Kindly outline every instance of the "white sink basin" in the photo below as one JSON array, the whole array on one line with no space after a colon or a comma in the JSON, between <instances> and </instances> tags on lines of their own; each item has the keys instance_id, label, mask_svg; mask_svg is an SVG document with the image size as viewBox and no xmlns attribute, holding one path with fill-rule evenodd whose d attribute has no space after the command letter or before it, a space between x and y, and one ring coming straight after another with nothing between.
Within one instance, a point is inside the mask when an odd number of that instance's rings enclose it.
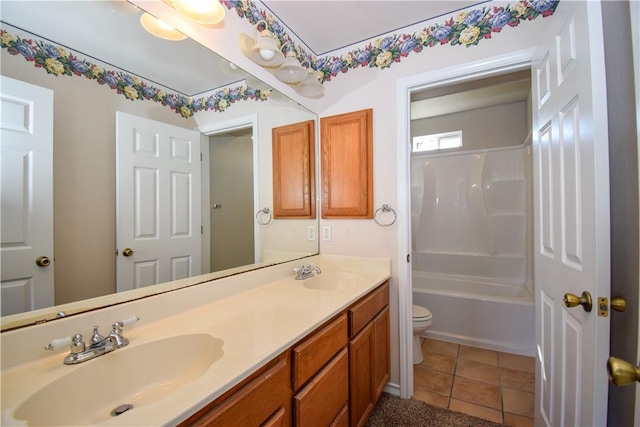
<instances>
[{"instance_id":1,"label":"white sink basin","mask_svg":"<svg viewBox=\"0 0 640 427\"><path fill-rule=\"evenodd\" d=\"M110 419L112 411L122 405L132 405L131 412L144 405L155 402L171 394L180 387L201 377L211 365L223 356L223 341L208 334L189 334L154 341L137 346L129 346L69 368L69 373L52 382L31 396L18 406L13 416L17 420L27 421L28 425L52 426L56 425L83 426L96 424Z\"/></svg>"},{"instance_id":2,"label":"white sink basin","mask_svg":"<svg viewBox=\"0 0 640 427\"><path fill-rule=\"evenodd\" d=\"M342 290L351 285L354 285L363 280L362 276L354 273L328 273L324 274L320 274L305 280L303 286L310 289L321 290Z\"/></svg>"}]
</instances>

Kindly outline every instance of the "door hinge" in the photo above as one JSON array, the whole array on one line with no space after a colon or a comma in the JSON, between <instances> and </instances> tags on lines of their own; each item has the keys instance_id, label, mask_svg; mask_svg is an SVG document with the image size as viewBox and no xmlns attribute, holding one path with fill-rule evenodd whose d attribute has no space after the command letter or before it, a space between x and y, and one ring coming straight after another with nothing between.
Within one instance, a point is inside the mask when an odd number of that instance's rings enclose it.
<instances>
[{"instance_id":1,"label":"door hinge","mask_svg":"<svg viewBox=\"0 0 640 427\"><path fill-rule=\"evenodd\" d=\"M202 225L201 226L201 234L204 234L204 229Z\"/></svg>"},{"instance_id":2,"label":"door hinge","mask_svg":"<svg viewBox=\"0 0 640 427\"><path fill-rule=\"evenodd\" d=\"M407 259L407 263L410 263L410 254L407 254L406 261Z\"/></svg>"},{"instance_id":3,"label":"door hinge","mask_svg":"<svg viewBox=\"0 0 640 427\"><path fill-rule=\"evenodd\" d=\"M202 163L203 159L203 155L201 151L200 156L200 160Z\"/></svg>"}]
</instances>

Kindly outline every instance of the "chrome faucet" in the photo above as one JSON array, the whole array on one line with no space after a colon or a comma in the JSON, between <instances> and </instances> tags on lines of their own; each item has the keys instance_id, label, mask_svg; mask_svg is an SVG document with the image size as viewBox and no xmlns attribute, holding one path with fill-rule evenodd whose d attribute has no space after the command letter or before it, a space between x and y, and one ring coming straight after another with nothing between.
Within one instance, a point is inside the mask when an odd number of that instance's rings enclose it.
<instances>
[{"instance_id":1,"label":"chrome faucet","mask_svg":"<svg viewBox=\"0 0 640 427\"><path fill-rule=\"evenodd\" d=\"M88 347L85 343L81 334L77 334L71 337L54 340L44 349L52 351L64 346L70 344L70 354L64 358L64 364L70 365L84 362L123 347L129 344L129 340L122 335L122 328L136 323L140 318L135 316L113 323L111 332L105 337L100 334L97 326L94 326L91 340Z\"/></svg>"},{"instance_id":2,"label":"chrome faucet","mask_svg":"<svg viewBox=\"0 0 640 427\"><path fill-rule=\"evenodd\" d=\"M296 267L292 270L297 274L295 278L297 280L303 280L314 276L314 271L319 274L323 273L319 267L308 264L310 265L304 265L300 267Z\"/></svg>"}]
</instances>

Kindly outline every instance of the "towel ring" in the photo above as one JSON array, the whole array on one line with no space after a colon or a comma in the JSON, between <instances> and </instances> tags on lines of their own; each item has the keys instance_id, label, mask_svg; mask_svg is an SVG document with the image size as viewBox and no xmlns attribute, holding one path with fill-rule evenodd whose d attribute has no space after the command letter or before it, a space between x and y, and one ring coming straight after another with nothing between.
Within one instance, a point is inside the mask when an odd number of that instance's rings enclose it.
<instances>
[{"instance_id":1,"label":"towel ring","mask_svg":"<svg viewBox=\"0 0 640 427\"><path fill-rule=\"evenodd\" d=\"M269 208L267 207L257 211L255 218L256 218L256 222L260 225L268 225L272 222L273 218L273 216ZM269 216L269 218L266 222L262 222L261 219L261 214L265 214Z\"/></svg>"},{"instance_id":2,"label":"towel ring","mask_svg":"<svg viewBox=\"0 0 640 427\"><path fill-rule=\"evenodd\" d=\"M392 208L390 204L383 204L382 207L377 209L374 214L374 220L378 225L383 226L389 226L393 225L396 221L397 219L397 215L396 211ZM392 219L394 220L389 223L385 224L378 221L377 216L380 211L384 213L389 212L393 213L394 218Z\"/></svg>"}]
</instances>

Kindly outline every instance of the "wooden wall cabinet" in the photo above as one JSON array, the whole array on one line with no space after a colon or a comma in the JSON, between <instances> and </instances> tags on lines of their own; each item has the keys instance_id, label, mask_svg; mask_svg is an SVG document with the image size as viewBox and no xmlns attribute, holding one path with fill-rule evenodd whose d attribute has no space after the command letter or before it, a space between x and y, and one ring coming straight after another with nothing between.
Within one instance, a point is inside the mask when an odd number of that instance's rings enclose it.
<instances>
[{"instance_id":1,"label":"wooden wall cabinet","mask_svg":"<svg viewBox=\"0 0 640 427\"><path fill-rule=\"evenodd\" d=\"M322 208L322 218L373 218L373 139L372 108L359 111L321 118L320 123L321 128Z\"/></svg>"},{"instance_id":2,"label":"wooden wall cabinet","mask_svg":"<svg viewBox=\"0 0 640 427\"><path fill-rule=\"evenodd\" d=\"M274 212L274 218L289 218L312 219L316 218L315 161L315 131L314 120L302 122L272 129L273 184Z\"/></svg>"}]
</instances>

